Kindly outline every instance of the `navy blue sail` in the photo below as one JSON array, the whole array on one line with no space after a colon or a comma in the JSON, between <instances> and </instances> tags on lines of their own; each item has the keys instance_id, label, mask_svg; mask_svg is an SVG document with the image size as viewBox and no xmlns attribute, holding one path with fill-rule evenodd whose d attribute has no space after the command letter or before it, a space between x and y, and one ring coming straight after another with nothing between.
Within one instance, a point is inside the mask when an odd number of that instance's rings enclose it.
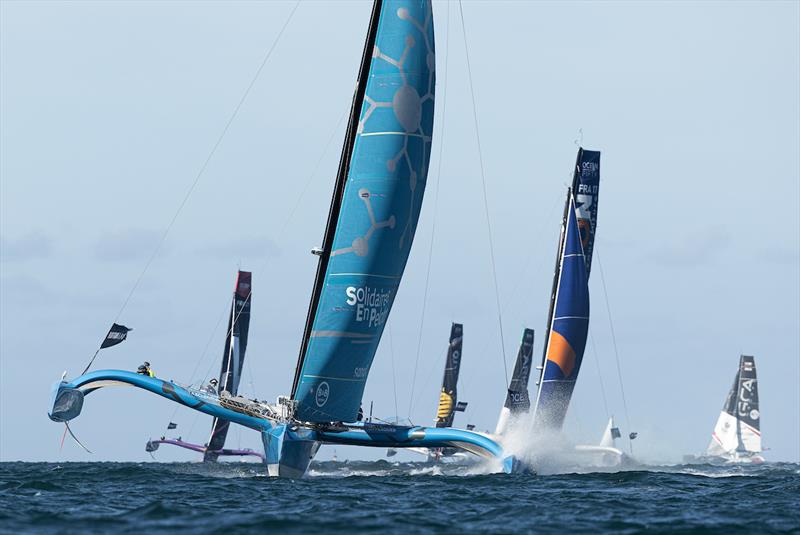
<instances>
[{"instance_id":1,"label":"navy blue sail","mask_svg":"<svg viewBox=\"0 0 800 535\"><path fill-rule=\"evenodd\" d=\"M572 189L575 199L577 224L579 228L585 257L587 274L590 273L597 223L600 171L600 152L587 150L580 147L578 153L573 178Z\"/></svg>"},{"instance_id":2,"label":"navy blue sail","mask_svg":"<svg viewBox=\"0 0 800 535\"><path fill-rule=\"evenodd\" d=\"M538 429L561 430L582 361L588 333L589 319L589 300L588 275L579 226L577 222L574 198L570 188L566 203L554 285L547 339L544 354L543 365L533 418Z\"/></svg>"},{"instance_id":3,"label":"navy blue sail","mask_svg":"<svg viewBox=\"0 0 800 535\"><path fill-rule=\"evenodd\" d=\"M432 12L429 2L420 0L386 0L375 3L330 212L292 391L296 419L305 422L351 422L356 420L367 377L400 283L413 241L427 179L434 111L435 63Z\"/></svg>"}]
</instances>

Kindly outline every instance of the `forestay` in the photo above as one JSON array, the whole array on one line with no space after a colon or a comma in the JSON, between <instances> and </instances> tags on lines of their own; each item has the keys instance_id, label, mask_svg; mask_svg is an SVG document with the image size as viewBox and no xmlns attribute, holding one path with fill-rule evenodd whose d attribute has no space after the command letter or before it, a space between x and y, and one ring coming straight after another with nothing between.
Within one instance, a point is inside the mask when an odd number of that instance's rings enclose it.
<instances>
[{"instance_id":1,"label":"forestay","mask_svg":"<svg viewBox=\"0 0 800 535\"><path fill-rule=\"evenodd\" d=\"M355 421L367 377L405 267L412 244L426 184L433 123L435 75L434 34L430 2L417 0L376 2L344 149L316 281L293 388L296 419L307 422Z\"/></svg>"}]
</instances>

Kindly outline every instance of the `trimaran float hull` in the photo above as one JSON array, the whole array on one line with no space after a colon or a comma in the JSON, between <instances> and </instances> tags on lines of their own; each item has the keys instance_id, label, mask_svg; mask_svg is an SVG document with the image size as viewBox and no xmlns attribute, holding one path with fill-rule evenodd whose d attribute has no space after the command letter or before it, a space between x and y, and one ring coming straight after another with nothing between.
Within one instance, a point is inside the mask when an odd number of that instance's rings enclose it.
<instances>
[{"instance_id":1,"label":"trimaran float hull","mask_svg":"<svg viewBox=\"0 0 800 535\"><path fill-rule=\"evenodd\" d=\"M131 386L143 389L190 408L252 429L261 433L265 451L264 461L271 476L295 478L303 476L321 444L353 445L386 448L456 448L499 462L501 471L510 473L518 468L514 458L506 454L498 443L485 435L459 429L362 423L338 425L310 425L282 418L275 407L264 404L255 404L249 408L234 410L221 405L236 406L226 399L167 381L123 370L100 370L87 373L71 381L59 381L54 384L52 402L48 415L52 421L66 422L76 418L81 412L85 396L98 389L111 386ZM250 415L240 411L248 410Z\"/></svg>"}]
</instances>

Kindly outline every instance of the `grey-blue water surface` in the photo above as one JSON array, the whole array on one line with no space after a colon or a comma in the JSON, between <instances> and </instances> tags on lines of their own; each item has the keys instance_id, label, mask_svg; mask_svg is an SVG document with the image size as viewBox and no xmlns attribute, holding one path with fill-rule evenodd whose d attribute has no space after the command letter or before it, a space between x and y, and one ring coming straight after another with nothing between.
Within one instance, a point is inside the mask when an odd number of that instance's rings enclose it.
<instances>
[{"instance_id":1,"label":"grey-blue water surface","mask_svg":"<svg viewBox=\"0 0 800 535\"><path fill-rule=\"evenodd\" d=\"M223 463L209 466L198 463L0 463L0 528L1 532L92 533L119 532L144 533L347 532L414 533L475 532L500 533L605 531L623 533L652 531L723 533L800 532L800 464L772 463L760 466L664 466L614 472L567 473L556 475L471 475L462 469L447 469L419 463L325 462L313 464L308 476L302 480L269 479L258 464Z\"/></svg>"}]
</instances>

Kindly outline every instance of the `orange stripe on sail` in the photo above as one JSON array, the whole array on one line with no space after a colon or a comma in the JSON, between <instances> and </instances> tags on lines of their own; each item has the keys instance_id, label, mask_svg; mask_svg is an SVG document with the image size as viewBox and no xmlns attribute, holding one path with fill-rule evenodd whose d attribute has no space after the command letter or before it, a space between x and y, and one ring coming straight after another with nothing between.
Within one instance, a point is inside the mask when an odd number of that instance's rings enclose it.
<instances>
[{"instance_id":1,"label":"orange stripe on sail","mask_svg":"<svg viewBox=\"0 0 800 535\"><path fill-rule=\"evenodd\" d=\"M565 376L569 376L572 372L574 368L576 360L576 356L574 351L569 343L562 335L555 331L551 331L547 356L547 360L551 361L559 366Z\"/></svg>"}]
</instances>

